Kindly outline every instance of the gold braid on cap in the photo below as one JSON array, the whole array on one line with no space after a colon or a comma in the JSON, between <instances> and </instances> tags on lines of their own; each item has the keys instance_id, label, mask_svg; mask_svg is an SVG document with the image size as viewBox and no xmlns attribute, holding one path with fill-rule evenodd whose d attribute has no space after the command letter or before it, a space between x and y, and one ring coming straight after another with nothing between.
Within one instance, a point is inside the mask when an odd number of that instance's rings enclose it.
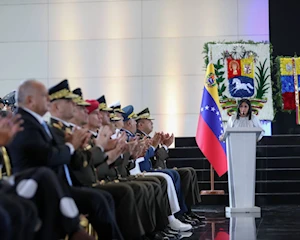
<instances>
[{"instance_id":1,"label":"gold braid on cap","mask_svg":"<svg viewBox=\"0 0 300 240\"><path fill-rule=\"evenodd\" d=\"M110 120L113 121L119 121L122 119L118 117L113 113L111 113L110 116Z\"/></svg>"},{"instance_id":2,"label":"gold braid on cap","mask_svg":"<svg viewBox=\"0 0 300 240\"><path fill-rule=\"evenodd\" d=\"M124 112L121 108L118 108L114 109L114 112L124 113Z\"/></svg>"},{"instance_id":3,"label":"gold braid on cap","mask_svg":"<svg viewBox=\"0 0 300 240\"><path fill-rule=\"evenodd\" d=\"M107 106L107 104L105 103L100 103L99 106L100 111L101 110L106 108Z\"/></svg>"},{"instance_id":4,"label":"gold braid on cap","mask_svg":"<svg viewBox=\"0 0 300 240\"><path fill-rule=\"evenodd\" d=\"M74 98L73 97L73 102L78 105L81 106L88 106L92 105L84 100L83 99L82 97L78 95L78 97Z\"/></svg>"},{"instance_id":5,"label":"gold braid on cap","mask_svg":"<svg viewBox=\"0 0 300 240\"><path fill-rule=\"evenodd\" d=\"M127 118L130 119L138 117L137 116L133 111Z\"/></svg>"},{"instance_id":6,"label":"gold braid on cap","mask_svg":"<svg viewBox=\"0 0 300 240\"><path fill-rule=\"evenodd\" d=\"M143 114L142 114L138 116L137 115L137 119L147 119L151 116L150 115L149 113L145 113Z\"/></svg>"},{"instance_id":7,"label":"gold braid on cap","mask_svg":"<svg viewBox=\"0 0 300 240\"><path fill-rule=\"evenodd\" d=\"M62 89L62 90L56 92L50 95L49 97L51 101L57 99L67 98L69 97L71 92L70 91L66 89Z\"/></svg>"},{"instance_id":8,"label":"gold braid on cap","mask_svg":"<svg viewBox=\"0 0 300 240\"><path fill-rule=\"evenodd\" d=\"M73 98L73 102L77 104L78 103L82 101L82 97L78 96L79 97Z\"/></svg>"}]
</instances>

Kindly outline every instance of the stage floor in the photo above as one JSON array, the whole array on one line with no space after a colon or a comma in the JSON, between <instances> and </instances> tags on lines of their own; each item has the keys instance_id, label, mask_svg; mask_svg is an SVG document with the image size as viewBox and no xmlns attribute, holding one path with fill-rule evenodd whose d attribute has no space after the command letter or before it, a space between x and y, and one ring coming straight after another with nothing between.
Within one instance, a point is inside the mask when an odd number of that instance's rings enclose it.
<instances>
[{"instance_id":1,"label":"stage floor","mask_svg":"<svg viewBox=\"0 0 300 240\"><path fill-rule=\"evenodd\" d=\"M214 205L204 206L201 205L193 209L200 212L198 214L207 216L207 222L205 227L194 229L194 234L190 237L184 239L201 240L263 240L300 240L300 205L287 205L261 206L261 216L249 214L242 214L229 218L225 216L225 206L212 206Z\"/></svg>"}]
</instances>

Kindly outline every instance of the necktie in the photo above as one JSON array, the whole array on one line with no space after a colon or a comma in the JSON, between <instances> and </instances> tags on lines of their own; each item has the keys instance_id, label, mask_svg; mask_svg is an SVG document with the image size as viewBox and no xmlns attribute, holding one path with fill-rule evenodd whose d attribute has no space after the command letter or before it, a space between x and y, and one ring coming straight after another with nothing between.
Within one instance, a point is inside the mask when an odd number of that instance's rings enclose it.
<instances>
[{"instance_id":1,"label":"necktie","mask_svg":"<svg viewBox=\"0 0 300 240\"><path fill-rule=\"evenodd\" d=\"M71 179L69 170L66 164L62 165L64 166L64 170L68 184L71 186L72 186L72 181ZM43 122L42 125L49 137L52 139L52 136L48 126L46 122Z\"/></svg>"},{"instance_id":2,"label":"necktie","mask_svg":"<svg viewBox=\"0 0 300 240\"><path fill-rule=\"evenodd\" d=\"M52 139L52 136L48 126L46 122L44 121L43 120L42 125L43 127L46 132L51 139Z\"/></svg>"},{"instance_id":3,"label":"necktie","mask_svg":"<svg viewBox=\"0 0 300 240\"><path fill-rule=\"evenodd\" d=\"M64 165L64 169L68 184L71 186L72 186L72 179L71 179L69 170L67 165L65 163Z\"/></svg>"}]
</instances>

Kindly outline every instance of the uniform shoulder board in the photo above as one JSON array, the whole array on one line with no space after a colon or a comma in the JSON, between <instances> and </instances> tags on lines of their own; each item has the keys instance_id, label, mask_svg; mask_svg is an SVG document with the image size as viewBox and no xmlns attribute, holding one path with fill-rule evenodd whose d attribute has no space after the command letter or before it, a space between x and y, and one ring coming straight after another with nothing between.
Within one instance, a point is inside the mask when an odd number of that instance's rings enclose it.
<instances>
[{"instance_id":1,"label":"uniform shoulder board","mask_svg":"<svg viewBox=\"0 0 300 240\"><path fill-rule=\"evenodd\" d=\"M67 134L72 134L72 130L68 127L67 128L66 126L65 131Z\"/></svg>"},{"instance_id":2,"label":"uniform shoulder board","mask_svg":"<svg viewBox=\"0 0 300 240\"><path fill-rule=\"evenodd\" d=\"M57 123L53 123L52 125L54 125L52 126L58 129L62 130L62 126L61 125Z\"/></svg>"}]
</instances>

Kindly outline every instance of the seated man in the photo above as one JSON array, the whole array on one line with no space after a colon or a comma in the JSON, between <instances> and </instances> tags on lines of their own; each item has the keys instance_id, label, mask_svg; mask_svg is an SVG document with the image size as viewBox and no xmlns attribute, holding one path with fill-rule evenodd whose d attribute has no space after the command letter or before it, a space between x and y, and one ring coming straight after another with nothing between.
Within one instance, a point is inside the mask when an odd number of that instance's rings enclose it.
<instances>
[{"instance_id":1,"label":"seated man","mask_svg":"<svg viewBox=\"0 0 300 240\"><path fill-rule=\"evenodd\" d=\"M55 175L50 169L44 168L31 168L0 181L0 209L0 218L4 218L2 222L10 225L1 234L1 239L34 239L57 239L68 234L70 239L92 239L83 232L79 227L78 210L72 198L65 194ZM7 145L17 133L24 129L20 126L23 122L18 115L9 115L5 118L0 118L0 146ZM7 176L11 174L9 159L5 148L1 147L0 165L5 167Z\"/></svg>"},{"instance_id":2,"label":"seated man","mask_svg":"<svg viewBox=\"0 0 300 240\"><path fill-rule=\"evenodd\" d=\"M168 183L168 187L174 185L176 192L176 198L170 198L170 202L172 213L169 217L169 222L170 222L169 226L173 229L182 231L186 231L191 229L193 227L189 224L185 224L179 221L178 219L174 218L173 214L176 213L180 215L188 210L184 202L183 196L181 193L180 180L180 176L176 171L167 169L159 170L155 171L150 168L146 168L142 169L140 165L144 162L148 162L149 158L153 156L155 150L158 145L160 139L160 135L156 134L152 140L152 145L146 149L146 154L141 158L139 160L136 164L139 163L139 168L137 172L142 171L148 172L143 175L150 176L162 176L166 178L171 178L173 182ZM124 119L124 127L120 130L126 132L128 140L129 142L133 138L135 138L136 126L136 122L135 120L136 116L134 112L133 106L129 105L129 106L123 108L124 113L122 114ZM176 206L176 202L180 204Z\"/></svg>"},{"instance_id":3,"label":"seated man","mask_svg":"<svg viewBox=\"0 0 300 240\"><path fill-rule=\"evenodd\" d=\"M43 84L35 80L27 80L20 85L18 89L17 100L19 106L17 113L21 115L24 122L23 126L24 130L16 134L16 136L8 147L12 162L13 172L19 172L29 168L45 166L54 169L60 178L61 184L70 194L75 201L80 213L84 214L88 214L89 219L97 233L101 236L101 231L104 231L103 224L108 224L115 225L114 208L114 203L110 194L106 193L101 193L92 189L84 188L77 188L72 186L69 170L67 166L70 162L75 150L84 144L89 134L84 130L76 130L66 144L60 144L52 133L51 129L45 122L42 117L48 110L49 106L49 100L55 101L59 101L64 98L64 104L68 106L72 104L72 98L77 97L70 93L67 79L51 89L49 97L47 90Z\"/></svg>"},{"instance_id":4,"label":"seated man","mask_svg":"<svg viewBox=\"0 0 300 240\"><path fill-rule=\"evenodd\" d=\"M181 187L185 200L186 204L188 208L188 212L184 214L187 219L195 218L204 219L191 211L191 207L201 202L200 193L198 185L197 176L195 169L190 167L185 167L183 168L173 168L180 174L181 182ZM174 139L174 135L165 134L161 133L161 140L160 145L156 148L154 156L150 158L150 161L141 163L141 168L147 167L147 165L154 169L167 169L166 161L168 158L168 147L173 143ZM142 138L146 137L152 139L149 135L153 130L153 122L154 118L151 117L150 112L148 108L147 108L137 114L137 134Z\"/></svg>"}]
</instances>

